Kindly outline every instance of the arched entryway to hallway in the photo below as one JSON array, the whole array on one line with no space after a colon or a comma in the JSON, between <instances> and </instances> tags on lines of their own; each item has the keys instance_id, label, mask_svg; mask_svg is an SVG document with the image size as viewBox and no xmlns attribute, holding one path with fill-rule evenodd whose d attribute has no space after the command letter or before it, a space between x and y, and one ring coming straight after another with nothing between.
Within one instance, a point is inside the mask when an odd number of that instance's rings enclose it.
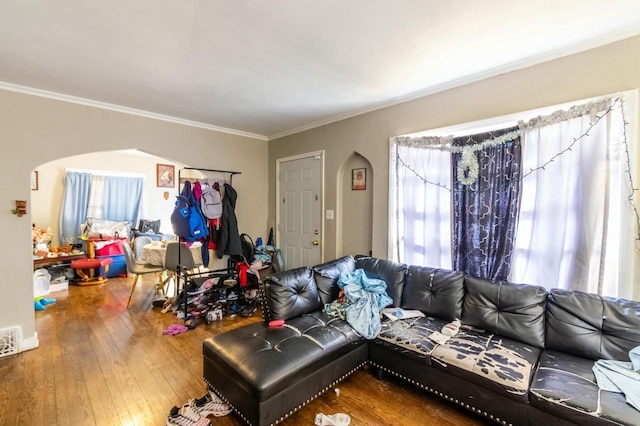
<instances>
[{"instance_id":1,"label":"arched entryway to hallway","mask_svg":"<svg viewBox=\"0 0 640 426\"><path fill-rule=\"evenodd\" d=\"M361 255L370 255L372 248L372 229L373 207L374 173L371 163L361 154L354 152L345 162L338 173L337 184L338 203L337 216L337 252L338 256L363 254Z\"/></svg>"}]
</instances>

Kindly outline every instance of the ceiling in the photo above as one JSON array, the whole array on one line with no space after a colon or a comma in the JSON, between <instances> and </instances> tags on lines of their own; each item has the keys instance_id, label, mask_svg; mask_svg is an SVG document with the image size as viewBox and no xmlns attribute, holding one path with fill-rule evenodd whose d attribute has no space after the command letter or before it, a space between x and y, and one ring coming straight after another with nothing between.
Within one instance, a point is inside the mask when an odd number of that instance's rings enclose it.
<instances>
[{"instance_id":1,"label":"ceiling","mask_svg":"<svg viewBox=\"0 0 640 426\"><path fill-rule=\"evenodd\" d=\"M27 92L157 117L264 139L271 139L533 64L640 34L640 0L444 0L66 0L60 3L47 0L2 0L0 7L0 88Z\"/></svg>"}]
</instances>

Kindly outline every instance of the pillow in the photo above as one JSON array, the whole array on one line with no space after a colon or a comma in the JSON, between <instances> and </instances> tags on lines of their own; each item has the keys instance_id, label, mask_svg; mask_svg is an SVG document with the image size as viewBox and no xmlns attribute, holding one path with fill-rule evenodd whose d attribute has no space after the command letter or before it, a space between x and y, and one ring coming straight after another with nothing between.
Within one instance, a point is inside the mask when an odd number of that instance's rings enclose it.
<instances>
[{"instance_id":1,"label":"pillow","mask_svg":"<svg viewBox=\"0 0 640 426\"><path fill-rule=\"evenodd\" d=\"M330 261L313 267L314 275L320 298L323 304L326 304L332 302L338 298L340 289L337 283L339 277L343 274L355 271L355 261L353 257L349 255L342 258Z\"/></svg>"},{"instance_id":2,"label":"pillow","mask_svg":"<svg viewBox=\"0 0 640 426\"><path fill-rule=\"evenodd\" d=\"M321 310L323 306L318 291L314 278L312 269L307 266L272 275L265 281L264 288L267 308L269 312L265 315L265 319L270 320L276 320L280 319L287 320L304 314Z\"/></svg>"},{"instance_id":3,"label":"pillow","mask_svg":"<svg viewBox=\"0 0 640 426\"><path fill-rule=\"evenodd\" d=\"M138 228L138 231L142 233L159 233L160 225L160 220L140 220Z\"/></svg>"}]
</instances>

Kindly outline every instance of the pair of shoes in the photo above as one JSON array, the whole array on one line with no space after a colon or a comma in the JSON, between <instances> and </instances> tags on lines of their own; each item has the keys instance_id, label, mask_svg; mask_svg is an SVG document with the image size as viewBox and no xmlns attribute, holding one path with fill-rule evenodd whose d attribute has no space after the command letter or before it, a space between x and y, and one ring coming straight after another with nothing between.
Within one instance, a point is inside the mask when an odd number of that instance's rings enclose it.
<instances>
[{"instance_id":1,"label":"pair of shoes","mask_svg":"<svg viewBox=\"0 0 640 426\"><path fill-rule=\"evenodd\" d=\"M351 419L349 415L342 413L338 413L331 415L326 415L321 413L317 413L315 419L315 425L320 426L346 426L350 424Z\"/></svg>"},{"instance_id":2,"label":"pair of shoes","mask_svg":"<svg viewBox=\"0 0 640 426\"><path fill-rule=\"evenodd\" d=\"M168 299L166 296L162 296L162 297L157 298L152 301L152 305L155 307L163 308Z\"/></svg>"},{"instance_id":3,"label":"pair of shoes","mask_svg":"<svg viewBox=\"0 0 640 426\"><path fill-rule=\"evenodd\" d=\"M223 316L223 311L220 306L215 306L215 307L207 311L206 315L206 319L207 323L209 323L213 321L222 320Z\"/></svg>"},{"instance_id":4,"label":"pair of shoes","mask_svg":"<svg viewBox=\"0 0 640 426\"><path fill-rule=\"evenodd\" d=\"M196 318L192 315L188 314L184 321L184 325L190 330L196 328L197 324Z\"/></svg>"},{"instance_id":5,"label":"pair of shoes","mask_svg":"<svg viewBox=\"0 0 640 426\"><path fill-rule=\"evenodd\" d=\"M162 313L166 313L170 311L172 308L174 304L175 298L173 297L169 297L171 298L167 298L164 303L161 311Z\"/></svg>"},{"instance_id":6,"label":"pair of shoes","mask_svg":"<svg viewBox=\"0 0 640 426\"><path fill-rule=\"evenodd\" d=\"M225 403L220 397L210 390L209 389L208 393L199 399L193 400L192 406L201 416L206 417L210 415L217 417L225 416L231 413L232 409L229 404Z\"/></svg>"},{"instance_id":7,"label":"pair of shoes","mask_svg":"<svg viewBox=\"0 0 640 426\"><path fill-rule=\"evenodd\" d=\"M166 424L168 426L208 426L211 424L210 420L202 416L195 410L191 404L186 404L179 408L174 406L170 411Z\"/></svg>"},{"instance_id":8,"label":"pair of shoes","mask_svg":"<svg viewBox=\"0 0 640 426\"><path fill-rule=\"evenodd\" d=\"M35 300L34 303L34 309L37 311L41 311L45 310L45 306L42 302L41 304L41 300Z\"/></svg>"}]
</instances>

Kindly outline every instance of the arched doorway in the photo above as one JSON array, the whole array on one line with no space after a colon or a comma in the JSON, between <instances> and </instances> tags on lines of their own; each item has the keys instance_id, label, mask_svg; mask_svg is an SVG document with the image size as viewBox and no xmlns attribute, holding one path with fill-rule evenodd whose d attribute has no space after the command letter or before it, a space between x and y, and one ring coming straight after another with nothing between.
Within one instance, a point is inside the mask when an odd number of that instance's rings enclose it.
<instances>
[{"instance_id":1,"label":"arched doorway","mask_svg":"<svg viewBox=\"0 0 640 426\"><path fill-rule=\"evenodd\" d=\"M31 190L31 199L30 203L32 223L43 229L51 228L54 234L54 244L62 244L56 239L59 234L60 210L64 184L64 179L67 169L94 171L107 171L119 174L134 173L145 176L145 188L143 202L145 208L141 213L145 219L161 219L162 232L169 233L171 229L169 218L174 206L178 189L156 187L156 164L169 164L174 166L177 170L181 165L172 161L133 149L134 150L98 152L85 154L62 158L40 165L34 170L38 172L38 190Z\"/></svg>"},{"instance_id":2,"label":"arched doorway","mask_svg":"<svg viewBox=\"0 0 640 426\"><path fill-rule=\"evenodd\" d=\"M355 152L344 162L338 177L338 190L340 206L338 210L339 232L337 238L338 245L337 250L338 256L350 255L370 255L372 248L372 230L374 175L371 163L361 154Z\"/></svg>"}]
</instances>

